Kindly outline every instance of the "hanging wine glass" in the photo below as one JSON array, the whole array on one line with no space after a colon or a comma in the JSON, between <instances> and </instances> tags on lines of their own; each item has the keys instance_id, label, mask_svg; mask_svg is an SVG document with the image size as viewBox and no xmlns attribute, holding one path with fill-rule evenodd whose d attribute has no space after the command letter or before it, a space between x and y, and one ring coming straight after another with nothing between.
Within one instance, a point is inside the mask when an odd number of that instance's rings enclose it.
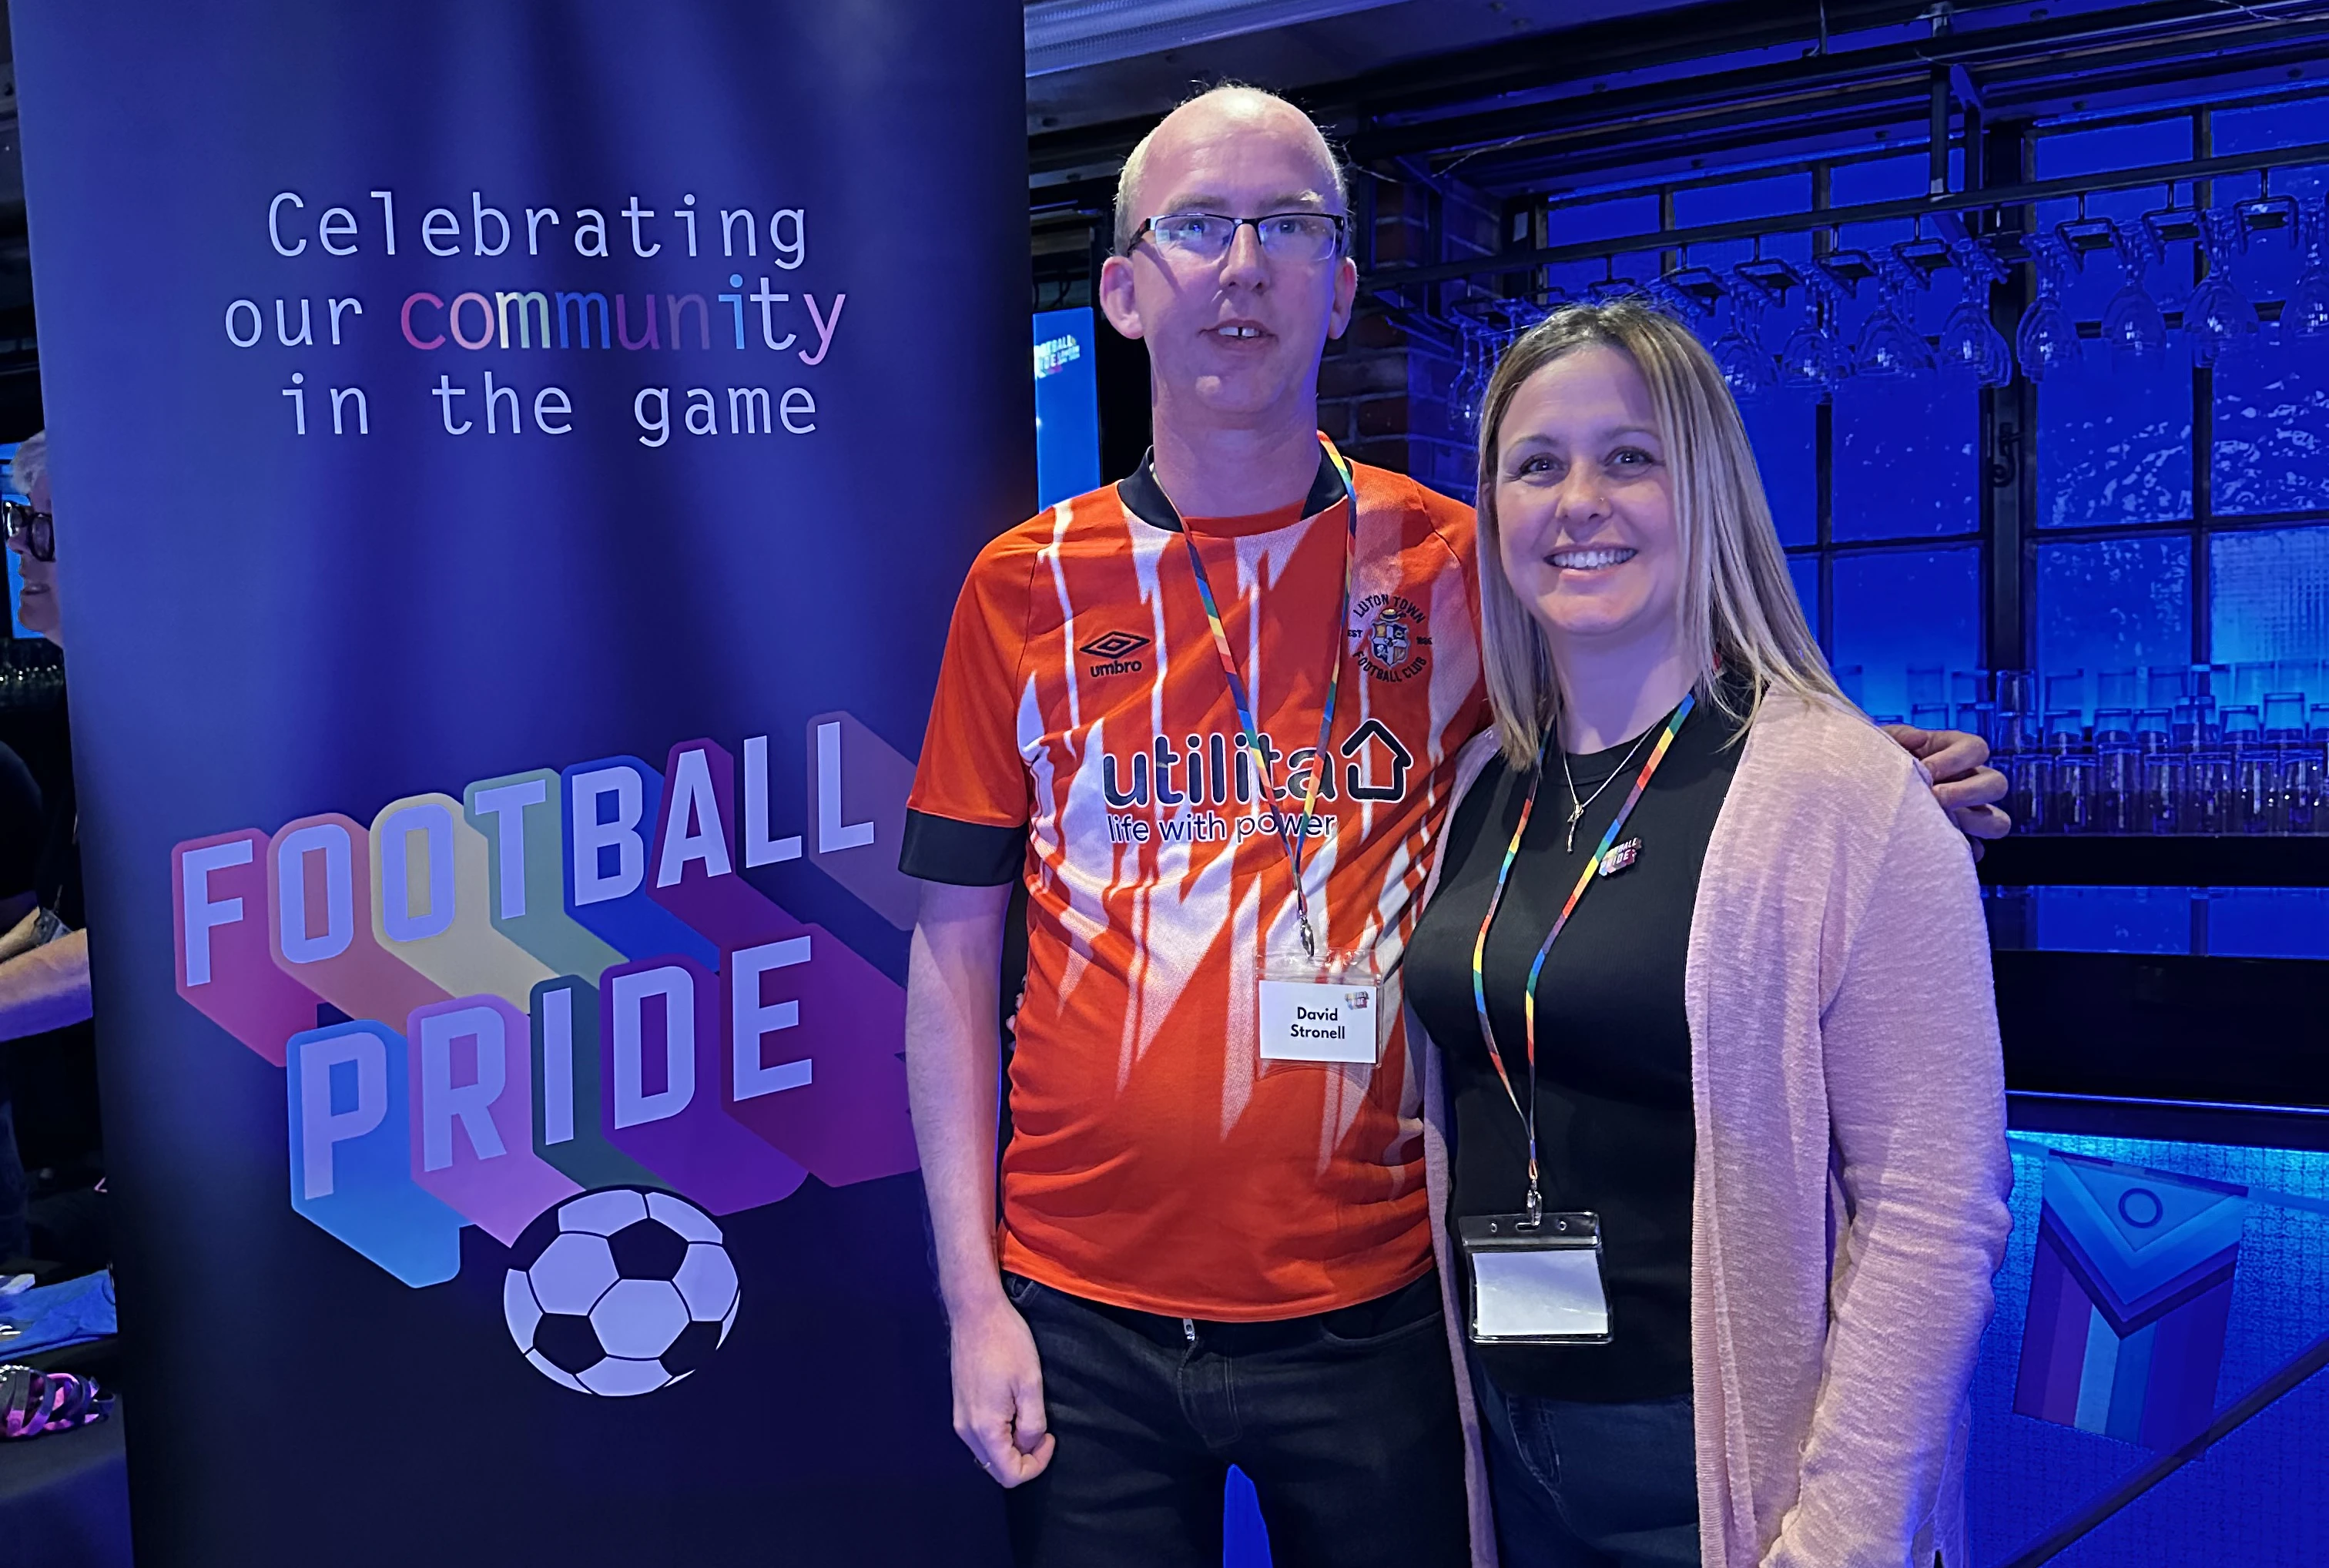
<instances>
[{"instance_id":1,"label":"hanging wine glass","mask_svg":"<svg viewBox=\"0 0 2329 1568\"><path fill-rule=\"evenodd\" d=\"M2314 338L2329 336L2329 260L2324 257L2329 250L2329 196L2322 196L2304 204L2299 213L2300 248L2303 255L2301 274L2288 298L2280 319L2283 335Z\"/></svg>"},{"instance_id":2,"label":"hanging wine glass","mask_svg":"<svg viewBox=\"0 0 2329 1568\"><path fill-rule=\"evenodd\" d=\"M1878 299L1864 326L1853 364L1855 373L1877 378L1898 378L1934 368L1931 349L1910 324L1908 289L1923 279L1890 251L1879 250L1873 258L1879 287Z\"/></svg>"},{"instance_id":3,"label":"hanging wine glass","mask_svg":"<svg viewBox=\"0 0 2329 1568\"><path fill-rule=\"evenodd\" d=\"M2068 248L2055 233L2041 232L2032 235L2028 242L2032 263L2037 278L2037 295L2017 326L2015 347L2023 371L2033 383L2073 373L2082 365L2084 352L2075 320L2062 302L2063 280L2069 266Z\"/></svg>"},{"instance_id":4,"label":"hanging wine glass","mask_svg":"<svg viewBox=\"0 0 2329 1568\"><path fill-rule=\"evenodd\" d=\"M1762 288L1746 277L1734 273L1724 294L1726 329L1710 346L1710 352L1734 395L1741 402L1754 401L1771 387L1776 378L1772 356L1757 342L1764 298Z\"/></svg>"},{"instance_id":5,"label":"hanging wine glass","mask_svg":"<svg viewBox=\"0 0 2329 1568\"><path fill-rule=\"evenodd\" d=\"M2130 367L2148 368L2164 360L2169 339L2165 316L2145 285L2145 272L2159 255L2156 239L2148 224L2141 222L2114 222L2116 249L2126 273L2126 281L2105 307L2101 338L2116 359Z\"/></svg>"},{"instance_id":6,"label":"hanging wine glass","mask_svg":"<svg viewBox=\"0 0 2329 1568\"><path fill-rule=\"evenodd\" d=\"M1797 325L1783 344L1777 359L1777 379L1779 385L1814 393L1818 401L1827 401L1852 370L1849 352L1834 335L1834 325L1839 288L1822 268L1813 267L1803 273L1804 312Z\"/></svg>"},{"instance_id":7,"label":"hanging wine glass","mask_svg":"<svg viewBox=\"0 0 2329 1568\"><path fill-rule=\"evenodd\" d=\"M2183 324L2196 364L2211 366L2225 352L2235 352L2253 342L2259 329L2259 319L2252 303L2241 293L2230 273L2231 257L2245 245L2245 230L2236 212L2230 209L2211 208L2199 213L2201 240L2208 269L2184 307Z\"/></svg>"},{"instance_id":8,"label":"hanging wine glass","mask_svg":"<svg viewBox=\"0 0 2329 1568\"><path fill-rule=\"evenodd\" d=\"M2012 351L1990 317L1990 298L1993 284L2004 281L2006 273L1987 240L1970 235L1953 243L1950 255L1964 281L1961 298L1942 326L1935 353L1938 364L1944 373L1970 378L1981 385L1999 388L2011 383L2013 364Z\"/></svg>"}]
</instances>

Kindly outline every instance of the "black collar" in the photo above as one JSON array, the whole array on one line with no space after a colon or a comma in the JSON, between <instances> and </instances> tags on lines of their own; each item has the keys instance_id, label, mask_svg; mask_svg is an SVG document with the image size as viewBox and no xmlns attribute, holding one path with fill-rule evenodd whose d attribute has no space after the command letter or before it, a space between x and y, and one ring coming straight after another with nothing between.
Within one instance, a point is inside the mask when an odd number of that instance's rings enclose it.
<instances>
[{"instance_id":1,"label":"black collar","mask_svg":"<svg viewBox=\"0 0 2329 1568\"><path fill-rule=\"evenodd\" d=\"M1154 448L1148 449L1135 473L1117 484L1120 503L1136 516L1155 527L1176 533L1183 531L1180 515L1155 477L1153 469ZM1322 444L1317 471L1303 504L1302 516L1306 519L1326 510L1344 497L1343 480Z\"/></svg>"}]
</instances>

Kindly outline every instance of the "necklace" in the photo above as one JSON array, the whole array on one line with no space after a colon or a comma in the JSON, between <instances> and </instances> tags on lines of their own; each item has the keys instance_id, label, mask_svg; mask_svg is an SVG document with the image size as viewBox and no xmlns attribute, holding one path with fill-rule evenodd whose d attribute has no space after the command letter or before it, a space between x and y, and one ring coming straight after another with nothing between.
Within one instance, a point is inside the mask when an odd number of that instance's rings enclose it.
<instances>
[{"instance_id":1,"label":"necklace","mask_svg":"<svg viewBox=\"0 0 2329 1568\"><path fill-rule=\"evenodd\" d=\"M1565 782L1573 801L1567 818L1564 854L1573 854L1576 827L1587 810L1618 776L1622 776L1652 731L1645 731L1636 741L1617 767L1597 788L1593 795L1580 799L1570 767L1570 759L1565 745L1561 751Z\"/></svg>"}]
</instances>

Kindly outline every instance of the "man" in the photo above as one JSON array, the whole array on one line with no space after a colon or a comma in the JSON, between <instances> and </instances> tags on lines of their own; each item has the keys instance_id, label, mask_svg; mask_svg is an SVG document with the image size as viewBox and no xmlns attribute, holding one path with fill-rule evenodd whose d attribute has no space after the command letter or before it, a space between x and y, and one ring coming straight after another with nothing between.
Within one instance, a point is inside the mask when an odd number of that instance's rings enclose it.
<instances>
[{"instance_id":1,"label":"man","mask_svg":"<svg viewBox=\"0 0 2329 1568\"><path fill-rule=\"evenodd\" d=\"M49 834L40 869L38 903L0 930L0 1040L12 1040L85 1021L91 1014L86 930L70 929L80 920L74 814L67 776L67 802L50 815ZM20 444L11 464L11 479L28 503L6 503L0 519L8 549L17 553L22 581L17 614L24 627L63 647L44 432L37 432Z\"/></svg>"},{"instance_id":2,"label":"man","mask_svg":"<svg viewBox=\"0 0 2329 1568\"><path fill-rule=\"evenodd\" d=\"M1271 94L1222 88L1177 109L1127 160L1099 302L1116 328L1148 345L1155 446L1136 476L1023 524L982 551L958 604L910 807L902 867L927 882L912 951L908 1023L910 1086L951 1337L956 1431L1004 1488L1015 1554L1023 1563L1218 1564L1226 1466L1255 1481L1278 1563L1418 1568L1467 1560L1462 1441L1426 1211L1417 1082L1400 1016L1398 966L1460 745L1484 725L1470 509L1395 475L1362 467L1348 480L1316 433L1315 382L1324 342L1346 327L1356 291L1341 171L1314 125ZM1029 891L1027 986L1017 1008L1001 1227L995 1225L997 972L1011 883ZM1261 1008L1264 983L1314 985L1365 1005L1325 1043ZM2004 781L1984 773L1950 804L1996 798Z\"/></svg>"}]
</instances>

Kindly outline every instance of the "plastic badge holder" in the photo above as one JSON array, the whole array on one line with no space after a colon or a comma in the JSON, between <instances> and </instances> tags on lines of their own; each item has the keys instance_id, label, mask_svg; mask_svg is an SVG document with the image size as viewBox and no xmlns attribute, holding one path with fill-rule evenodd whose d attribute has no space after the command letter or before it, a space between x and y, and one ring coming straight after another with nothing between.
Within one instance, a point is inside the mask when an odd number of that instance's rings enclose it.
<instances>
[{"instance_id":1,"label":"plastic badge holder","mask_svg":"<svg viewBox=\"0 0 2329 1568\"><path fill-rule=\"evenodd\" d=\"M1471 1283L1468 1335L1474 1344L1600 1345L1612 1340L1601 1271L1601 1242L1598 1216L1589 1213L1544 1213L1532 1224L1525 1214L1474 1216L1459 1219L1459 1242Z\"/></svg>"}]
</instances>

